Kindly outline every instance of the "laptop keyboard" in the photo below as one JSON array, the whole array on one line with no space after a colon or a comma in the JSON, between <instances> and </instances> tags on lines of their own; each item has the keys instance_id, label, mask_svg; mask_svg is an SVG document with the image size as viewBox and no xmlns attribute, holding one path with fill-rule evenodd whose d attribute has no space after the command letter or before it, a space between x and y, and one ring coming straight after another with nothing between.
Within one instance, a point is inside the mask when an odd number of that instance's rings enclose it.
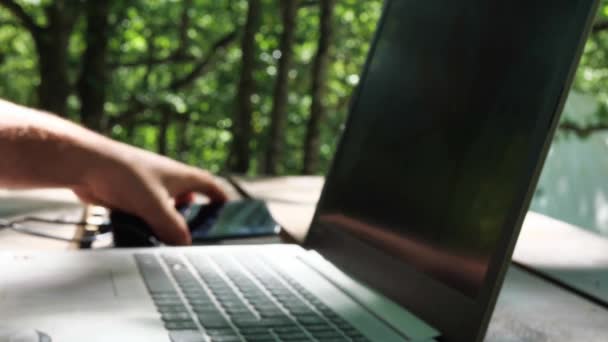
<instances>
[{"instance_id":1,"label":"laptop keyboard","mask_svg":"<svg viewBox=\"0 0 608 342\"><path fill-rule=\"evenodd\" d=\"M226 255L211 255L187 254L183 257L175 254L163 254L158 257L153 254L136 254L135 259L143 279L173 342L232 341L254 341L259 342L282 341L368 341L361 333L291 277L260 257L245 255L237 259Z\"/></svg>"}]
</instances>

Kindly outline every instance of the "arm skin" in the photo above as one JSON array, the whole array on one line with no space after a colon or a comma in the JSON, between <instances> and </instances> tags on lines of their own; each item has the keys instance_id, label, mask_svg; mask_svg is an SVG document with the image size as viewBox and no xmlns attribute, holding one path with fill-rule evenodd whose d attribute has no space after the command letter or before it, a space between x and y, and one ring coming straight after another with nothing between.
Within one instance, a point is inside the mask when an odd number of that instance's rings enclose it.
<instances>
[{"instance_id":1,"label":"arm skin","mask_svg":"<svg viewBox=\"0 0 608 342\"><path fill-rule=\"evenodd\" d=\"M167 243L179 245L192 243L184 218L174 209L172 198L192 192L202 193L214 201L226 201L226 195L214 180L212 175L207 172L137 148L111 140L61 118L0 100L0 187L10 188L66 187L73 190L83 201L125 211L141 217L149 224L160 239Z\"/></svg>"}]
</instances>

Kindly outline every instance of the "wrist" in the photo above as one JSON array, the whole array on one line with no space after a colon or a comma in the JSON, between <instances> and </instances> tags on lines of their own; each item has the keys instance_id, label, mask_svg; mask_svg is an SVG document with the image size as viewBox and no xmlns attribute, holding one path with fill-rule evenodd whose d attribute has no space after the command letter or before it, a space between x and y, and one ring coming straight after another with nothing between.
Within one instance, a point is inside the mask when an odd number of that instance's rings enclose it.
<instances>
[{"instance_id":1,"label":"wrist","mask_svg":"<svg viewBox=\"0 0 608 342\"><path fill-rule=\"evenodd\" d=\"M85 138L81 146L82 152L77 159L80 176L75 187L90 188L102 180L116 177L116 173L128 167L128 156L125 155L121 144L100 135L94 134L95 136Z\"/></svg>"}]
</instances>

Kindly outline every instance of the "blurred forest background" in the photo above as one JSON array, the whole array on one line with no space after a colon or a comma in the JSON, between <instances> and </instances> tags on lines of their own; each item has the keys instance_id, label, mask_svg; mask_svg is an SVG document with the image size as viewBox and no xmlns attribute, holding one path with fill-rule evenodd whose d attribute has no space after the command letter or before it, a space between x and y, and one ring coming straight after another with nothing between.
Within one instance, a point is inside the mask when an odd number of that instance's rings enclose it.
<instances>
[{"instance_id":1,"label":"blurred forest background","mask_svg":"<svg viewBox=\"0 0 608 342\"><path fill-rule=\"evenodd\" d=\"M356 85L382 8L382 0L135 0L131 1L25 0L0 0L0 97L53 112L81 123L108 136L217 172L225 171L254 174L314 174L326 171L341 130L353 89ZM592 114L582 121L566 115L560 127L560 136L581 139L608 128L608 0L603 1L575 81L574 91L591 94L591 101L597 101Z\"/></svg>"},{"instance_id":2,"label":"blurred forest background","mask_svg":"<svg viewBox=\"0 0 608 342\"><path fill-rule=\"evenodd\" d=\"M326 169L343 122L353 88L356 83L383 4L380 0L183 0L86 1L67 0L0 0L0 97L53 112L117 139L217 172L226 171L255 174L314 174Z\"/></svg>"}]
</instances>

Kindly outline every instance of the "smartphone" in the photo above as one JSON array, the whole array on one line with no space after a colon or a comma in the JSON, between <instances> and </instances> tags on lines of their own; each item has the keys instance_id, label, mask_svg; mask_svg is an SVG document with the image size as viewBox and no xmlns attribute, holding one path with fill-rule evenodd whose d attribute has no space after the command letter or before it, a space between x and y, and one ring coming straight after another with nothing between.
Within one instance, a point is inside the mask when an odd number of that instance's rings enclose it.
<instances>
[{"instance_id":1,"label":"smartphone","mask_svg":"<svg viewBox=\"0 0 608 342\"><path fill-rule=\"evenodd\" d=\"M220 204L213 203L207 204L192 204L182 205L177 208L187 221L192 237L193 244L203 244L226 239L237 239L277 235L280 231L280 227L272 217L264 201L249 199L245 200L233 201ZM112 210L110 214L110 219L112 227L115 247L141 247L154 246L158 244L158 240L148 225L140 218L120 211Z\"/></svg>"},{"instance_id":2,"label":"smartphone","mask_svg":"<svg viewBox=\"0 0 608 342\"><path fill-rule=\"evenodd\" d=\"M188 223L192 238L193 243L204 243L210 241L227 239L244 238L277 235L280 231L280 225L273 219L267 206L264 201L252 199L246 199L244 200L232 201L219 204L215 203L203 204L191 204L178 208Z\"/></svg>"}]
</instances>

